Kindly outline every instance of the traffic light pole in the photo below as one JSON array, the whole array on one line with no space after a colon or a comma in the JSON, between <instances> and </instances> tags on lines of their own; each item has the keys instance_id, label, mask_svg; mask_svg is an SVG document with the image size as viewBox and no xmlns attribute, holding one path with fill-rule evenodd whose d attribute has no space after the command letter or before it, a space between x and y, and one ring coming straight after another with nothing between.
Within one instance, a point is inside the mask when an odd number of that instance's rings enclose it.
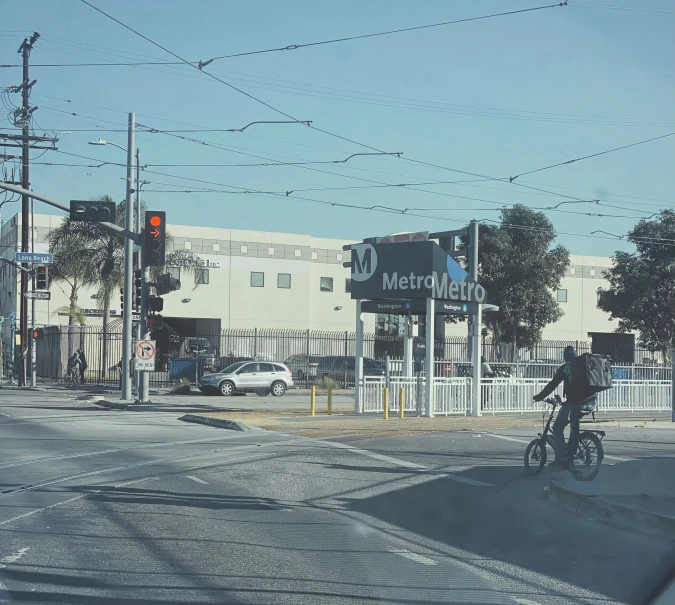
<instances>
[{"instance_id":1,"label":"traffic light pole","mask_svg":"<svg viewBox=\"0 0 675 605\"><path fill-rule=\"evenodd\" d=\"M37 358L36 345L35 340L32 336L35 330L35 318L36 302L35 298L32 298L31 303L31 338L29 339L30 351L31 375L31 387L34 388L37 386L36 368ZM31 198L31 252L35 252L34 239L35 230L34 221L34 200ZM33 264L30 269L33 269L31 277L32 291L34 292L36 288L35 267Z\"/></svg>"},{"instance_id":2,"label":"traffic light pole","mask_svg":"<svg viewBox=\"0 0 675 605\"><path fill-rule=\"evenodd\" d=\"M131 366L132 352L132 311L134 294L133 289L133 239L126 239L124 253L124 308L122 332L122 345L123 349L122 362L122 385L121 400L131 400L132 396ZM125 208L125 227L128 232L134 232L133 210L134 170L135 122L135 113L129 113L128 122L127 166Z\"/></svg>"}]
</instances>

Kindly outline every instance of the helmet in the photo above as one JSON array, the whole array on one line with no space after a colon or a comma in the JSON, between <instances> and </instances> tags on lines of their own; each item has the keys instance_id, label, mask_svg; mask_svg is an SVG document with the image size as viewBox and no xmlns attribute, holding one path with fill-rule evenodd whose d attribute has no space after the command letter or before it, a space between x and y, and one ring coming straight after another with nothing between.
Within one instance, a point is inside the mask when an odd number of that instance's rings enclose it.
<instances>
[{"instance_id":1,"label":"helmet","mask_svg":"<svg viewBox=\"0 0 675 605\"><path fill-rule=\"evenodd\" d=\"M563 352L563 357L566 362L570 361L574 358L577 357L577 352L574 346L570 345L566 346Z\"/></svg>"}]
</instances>

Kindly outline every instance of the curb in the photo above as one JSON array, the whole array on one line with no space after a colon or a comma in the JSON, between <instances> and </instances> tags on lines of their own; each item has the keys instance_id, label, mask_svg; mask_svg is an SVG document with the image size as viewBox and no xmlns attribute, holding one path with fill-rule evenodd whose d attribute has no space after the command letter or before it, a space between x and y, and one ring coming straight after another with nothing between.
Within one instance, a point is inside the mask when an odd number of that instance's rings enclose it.
<instances>
[{"instance_id":1,"label":"curb","mask_svg":"<svg viewBox=\"0 0 675 605\"><path fill-rule=\"evenodd\" d=\"M242 422L225 419L221 419L191 414L187 414L177 419L181 421L202 424L217 428L221 428L238 431L248 431L263 430L256 427L252 427Z\"/></svg>"},{"instance_id":2,"label":"curb","mask_svg":"<svg viewBox=\"0 0 675 605\"><path fill-rule=\"evenodd\" d=\"M602 496L582 495L564 486L557 480L549 480L548 500L565 510L586 517L594 517L600 521L620 527L675 540L675 516L648 512L632 506L616 503Z\"/></svg>"},{"instance_id":3,"label":"curb","mask_svg":"<svg viewBox=\"0 0 675 605\"><path fill-rule=\"evenodd\" d=\"M96 405L110 409L114 409L125 410L134 409L134 407L126 403L114 402L104 400L90 401L95 405Z\"/></svg>"}]
</instances>

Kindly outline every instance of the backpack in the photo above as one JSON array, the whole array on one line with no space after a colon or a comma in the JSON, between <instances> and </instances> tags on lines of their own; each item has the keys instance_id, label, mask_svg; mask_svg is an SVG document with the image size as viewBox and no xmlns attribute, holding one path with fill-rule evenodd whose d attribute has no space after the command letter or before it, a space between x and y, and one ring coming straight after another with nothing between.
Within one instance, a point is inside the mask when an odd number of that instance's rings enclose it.
<instances>
[{"instance_id":1,"label":"backpack","mask_svg":"<svg viewBox=\"0 0 675 605\"><path fill-rule=\"evenodd\" d=\"M599 392L612 388L612 370L610 358L600 355L586 353L571 359L572 379L573 389L577 399L584 399L592 396Z\"/></svg>"}]
</instances>

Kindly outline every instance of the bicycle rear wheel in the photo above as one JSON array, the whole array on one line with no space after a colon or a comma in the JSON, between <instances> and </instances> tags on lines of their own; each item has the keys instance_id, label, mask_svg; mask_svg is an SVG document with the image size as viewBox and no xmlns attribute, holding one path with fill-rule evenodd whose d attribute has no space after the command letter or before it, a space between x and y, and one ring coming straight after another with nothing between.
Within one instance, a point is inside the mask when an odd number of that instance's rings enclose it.
<instances>
[{"instance_id":1,"label":"bicycle rear wheel","mask_svg":"<svg viewBox=\"0 0 675 605\"><path fill-rule=\"evenodd\" d=\"M526 470L529 475L535 476L540 473L546 462L547 456L545 443L543 439L539 438L540 439L535 439L529 443L525 451L524 460Z\"/></svg>"},{"instance_id":2,"label":"bicycle rear wheel","mask_svg":"<svg viewBox=\"0 0 675 605\"><path fill-rule=\"evenodd\" d=\"M579 437L576 449L570 460L570 470L575 479L579 481L590 481L596 477L601 467L604 454L602 443L598 436L590 432L582 432Z\"/></svg>"}]
</instances>

